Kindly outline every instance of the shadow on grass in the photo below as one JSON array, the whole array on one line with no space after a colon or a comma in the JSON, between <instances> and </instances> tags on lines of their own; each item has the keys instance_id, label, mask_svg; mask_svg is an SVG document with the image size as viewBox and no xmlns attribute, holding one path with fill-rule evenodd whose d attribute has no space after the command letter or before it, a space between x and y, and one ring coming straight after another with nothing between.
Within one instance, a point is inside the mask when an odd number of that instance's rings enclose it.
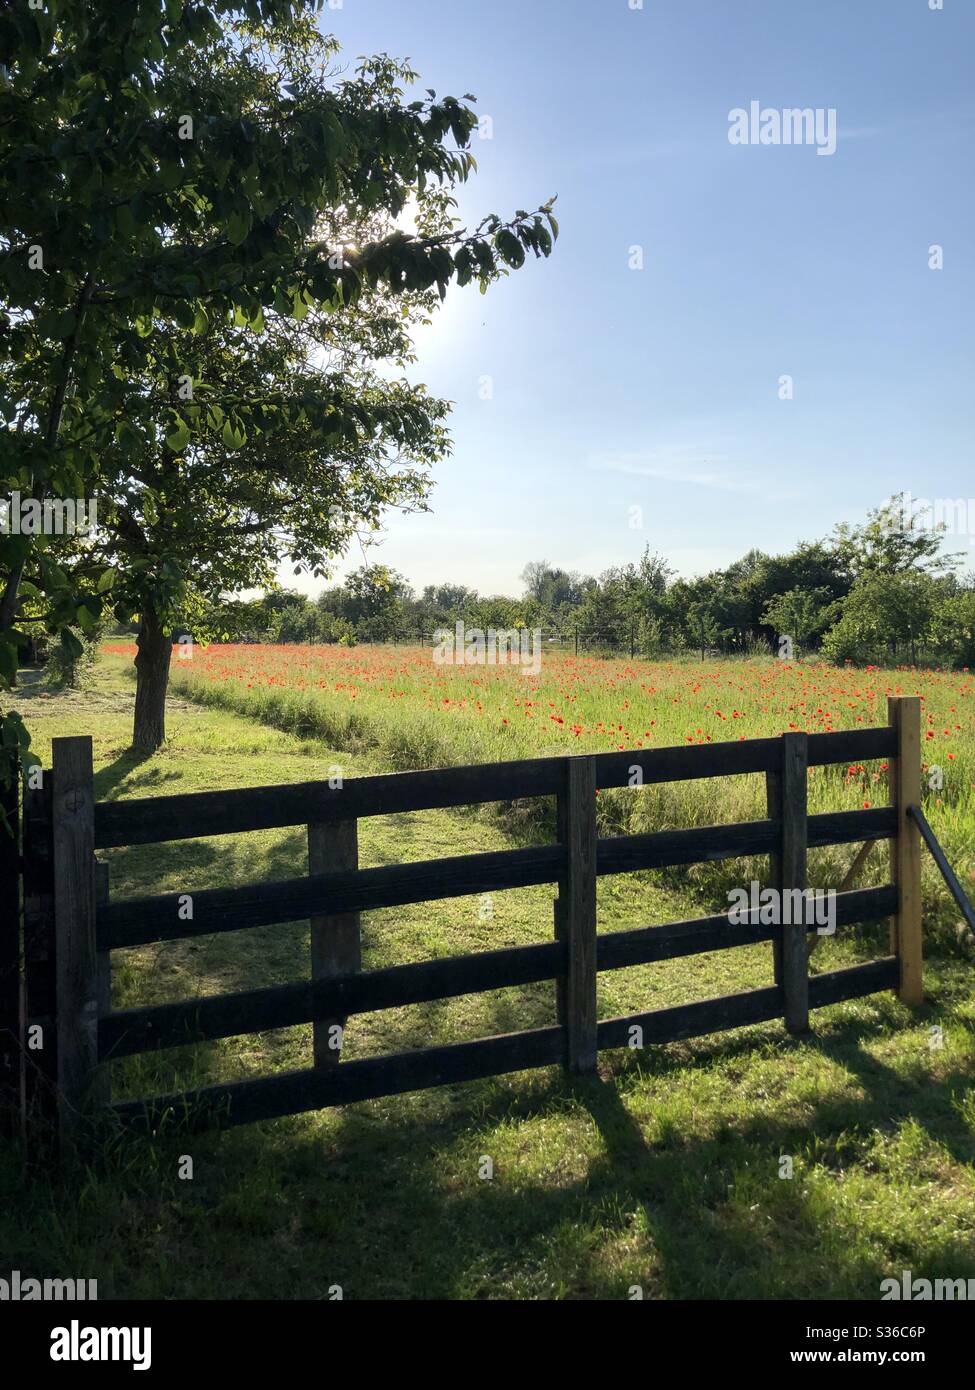
<instances>
[{"instance_id":1,"label":"shadow on grass","mask_svg":"<svg viewBox=\"0 0 975 1390\"><path fill-rule=\"evenodd\" d=\"M570 1080L553 1069L347 1107L326 1118L297 1117L192 1140L205 1181L178 1199L189 1264L195 1242L231 1265L226 1296L321 1297L336 1282L350 1298L627 1298L636 1284L647 1298L876 1298L895 1261L903 1260L918 1274L975 1276L975 1258L934 1223L923 1239L898 1232L895 1206L871 1218L842 1200L833 1179L875 1167L871 1144L876 1131L893 1134L911 1118L959 1163L972 1164L974 1145L957 1106L972 1084L970 1061L960 1058L937 1078L899 1074L866 1051L867 1044L905 1023L901 1005L881 997L854 1018L832 1014L813 1037L793 1042L769 1025L640 1054L604 1053L602 1077ZM827 1058L837 1069L789 1113L773 1113L735 1095L741 1065L759 1058L788 1067L789 1055ZM717 1073L725 1093L707 1127L667 1122L676 1073ZM782 1154L796 1156L798 1181L779 1178ZM479 1181L478 1166L484 1154L495 1158L494 1180ZM875 1203L884 1202L883 1181L874 1171ZM163 1143L183 1152L187 1140Z\"/></svg>"},{"instance_id":2,"label":"shadow on grass","mask_svg":"<svg viewBox=\"0 0 975 1390\"><path fill-rule=\"evenodd\" d=\"M953 1102L971 1078L954 1072L919 1095L861 1051L852 1026L824 1046L834 1060L872 1086L865 1102L827 1096L802 1122L759 1115L734 1115L706 1139L669 1130L661 1141L649 1142L618 1079L554 1083L531 1102L498 1101L478 1112L478 1128L503 1119L507 1126L545 1117L553 1108L582 1107L599 1133L603 1152L589 1161L582 1176L567 1184L557 1176L508 1187L502 1167L494 1183L468 1184L463 1195L444 1199L434 1219L451 1230L452 1255L440 1248L430 1259L404 1219L395 1239L398 1252L410 1252L418 1288L438 1297L503 1296L503 1291L476 1277L478 1266L548 1268L557 1285L561 1269L570 1297L626 1297L629 1283L614 1283L610 1250L634 1246L634 1232L645 1232L646 1279L627 1273L650 1297L879 1297L880 1281L890 1273L889 1261L851 1228L824 1222L830 1211L804 1181L782 1182L778 1171L780 1154L804 1155L811 1136L835 1139L850 1162L856 1159L845 1132L855 1112L858 1138L877 1128L892 1128L912 1115L960 1161L971 1162L971 1148ZM402 1193L401 1218L436 1185L437 1164L413 1166L415 1191ZM357 1147L363 1136L357 1120L344 1117L340 1147ZM711 1066L719 1055L739 1049L737 1039L712 1047L692 1065ZM394 1128L381 1146L388 1158L397 1143L423 1151ZM973 1256L954 1249L952 1272L975 1272ZM398 1296L391 1285L376 1277L369 1296ZM440 1143L463 1134L463 1121L452 1121Z\"/></svg>"},{"instance_id":3,"label":"shadow on grass","mask_svg":"<svg viewBox=\"0 0 975 1390\"><path fill-rule=\"evenodd\" d=\"M96 801L101 801L113 799L110 794L125 784L126 793L134 787L158 785L165 777L161 772L148 769L142 777L133 777L133 773L152 759L154 754L135 750L131 748L126 750L111 763L95 772L93 780Z\"/></svg>"}]
</instances>

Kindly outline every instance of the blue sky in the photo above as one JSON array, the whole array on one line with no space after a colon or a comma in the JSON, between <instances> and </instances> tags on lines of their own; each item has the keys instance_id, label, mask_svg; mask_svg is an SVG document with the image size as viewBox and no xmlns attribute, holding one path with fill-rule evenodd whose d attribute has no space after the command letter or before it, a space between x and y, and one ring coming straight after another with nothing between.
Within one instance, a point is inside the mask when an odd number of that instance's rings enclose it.
<instances>
[{"instance_id":1,"label":"blue sky","mask_svg":"<svg viewBox=\"0 0 975 1390\"><path fill-rule=\"evenodd\" d=\"M454 456L438 468L432 515L389 518L387 540L369 556L402 571L417 586L448 579L489 592L518 592L523 564L537 558L591 573L637 558L647 542L685 575L726 564L752 546L778 552L864 515L896 489L931 498L975 496L972 462L973 178L975 3L951 0L933 12L923 0L643 0L491 0L345 0L321 19L350 57L377 50L408 58L439 95L472 92L493 123L493 139L474 141L479 171L460 195L464 217L531 207L557 192L561 236L551 261L531 263L487 294L452 290L435 326L423 333L414 378L453 401ZM730 110L761 106L836 108L837 151L821 157L812 145L735 147L728 140ZM932 244L944 247L944 269L928 268ZM778 397L783 375L793 377L793 400ZM644 269L629 268L633 246L642 247ZM966 535L951 546L975 554Z\"/></svg>"}]
</instances>

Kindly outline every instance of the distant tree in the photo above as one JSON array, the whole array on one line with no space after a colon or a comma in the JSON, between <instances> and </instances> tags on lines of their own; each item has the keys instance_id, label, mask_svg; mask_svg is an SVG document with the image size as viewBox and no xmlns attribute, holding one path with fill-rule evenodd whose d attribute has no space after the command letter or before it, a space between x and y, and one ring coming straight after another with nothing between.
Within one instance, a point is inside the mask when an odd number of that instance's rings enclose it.
<instances>
[{"instance_id":1,"label":"distant tree","mask_svg":"<svg viewBox=\"0 0 975 1390\"><path fill-rule=\"evenodd\" d=\"M315 606L302 597L300 602L289 605L278 613L274 622L267 635L272 642L285 644L294 643L310 643L318 641L319 631L319 615Z\"/></svg>"},{"instance_id":2,"label":"distant tree","mask_svg":"<svg viewBox=\"0 0 975 1390\"><path fill-rule=\"evenodd\" d=\"M744 584L744 588L753 597L759 612L776 596L794 589L805 590L824 589L832 600L841 599L850 589L850 580L845 572L841 558L828 542L818 540L811 542L800 542L793 551L777 556L761 555Z\"/></svg>"},{"instance_id":3,"label":"distant tree","mask_svg":"<svg viewBox=\"0 0 975 1390\"><path fill-rule=\"evenodd\" d=\"M553 571L546 560L528 562L521 573L521 578L524 584L526 594L542 603L544 598L548 577Z\"/></svg>"},{"instance_id":4,"label":"distant tree","mask_svg":"<svg viewBox=\"0 0 975 1390\"><path fill-rule=\"evenodd\" d=\"M917 506L906 508L904 493L898 493L879 508L870 511L866 522L855 527L843 522L834 528L833 547L842 565L853 581L867 574L895 575L913 571L940 574L948 573L960 563L960 553L942 555L942 538L947 529L945 522L932 526L921 524L921 513Z\"/></svg>"},{"instance_id":5,"label":"distant tree","mask_svg":"<svg viewBox=\"0 0 975 1390\"><path fill-rule=\"evenodd\" d=\"M729 588L724 573L717 571L689 580L679 579L667 590L666 605L670 629L676 645L695 647L703 652L711 646L731 640L749 630L742 599L737 592Z\"/></svg>"},{"instance_id":6,"label":"distant tree","mask_svg":"<svg viewBox=\"0 0 975 1390\"><path fill-rule=\"evenodd\" d=\"M585 592L586 580L577 573L550 566L545 560L529 563L522 572L526 597L535 601L537 615L550 621L559 610L574 607L581 601Z\"/></svg>"},{"instance_id":7,"label":"distant tree","mask_svg":"<svg viewBox=\"0 0 975 1390\"><path fill-rule=\"evenodd\" d=\"M440 614L453 614L472 607L478 600L477 590L458 584L443 583L438 585L429 585L424 588L420 602L432 612Z\"/></svg>"},{"instance_id":8,"label":"distant tree","mask_svg":"<svg viewBox=\"0 0 975 1390\"><path fill-rule=\"evenodd\" d=\"M339 607L341 615L356 628L359 638L366 641L387 638L395 635L405 627L409 605L414 601L413 592L405 577L383 565L363 565L350 573L345 581Z\"/></svg>"},{"instance_id":9,"label":"distant tree","mask_svg":"<svg viewBox=\"0 0 975 1390\"><path fill-rule=\"evenodd\" d=\"M777 635L791 637L797 646L804 647L808 640L823 630L835 615L838 606L831 601L829 591L825 588L806 590L795 588L777 596L767 605L761 620L775 630Z\"/></svg>"},{"instance_id":10,"label":"distant tree","mask_svg":"<svg viewBox=\"0 0 975 1390\"><path fill-rule=\"evenodd\" d=\"M929 635L930 640L946 664L972 668L975 664L975 576L970 576L965 584L942 585L931 619Z\"/></svg>"},{"instance_id":11,"label":"distant tree","mask_svg":"<svg viewBox=\"0 0 975 1390\"><path fill-rule=\"evenodd\" d=\"M917 645L929 639L935 614L943 600L954 588L951 578L938 577L925 571L905 570L897 572L866 571L856 582L843 604L840 617L825 635L823 645L825 653L834 660L877 661L906 648L914 656Z\"/></svg>"},{"instance_id":12,"label":"distant tree","mask_svg":"<svg viewBox=\"0 0 975 1390\"><path fill-rule=\"evenodd\" d=\"M644 592L660 597L664 595L670 582L675 577L675 572L664 557L655 552L651 552L647 544L638 565L638 573L640 584Z\"/></svg>"},{"instance_id":13,"label":"distant tree","mask_svg":"<svg viewBox=\"0 0 975 1390\"><path fill-rule=\"evenodd\" d=\"M469 609L468 624L485 630L492 627L498 630L506 630L529 625L525 600L495 595L493 596L479 596Z\"/></svg>"},{"instance_id":14,"label":"distant tree","mask_svg":"<svg viewBox=\"0 0 975 1390\"><path fill-rule=\"evenodd\" d=\"M688 606L687 616L690 632L695 643L698 647L703 661L709 648L718 642L724 634L725 630L721 628L718 615L711 602L706 599L693 600Z\"/></svg>"},{"instance_id":15,"label":"distant tree","mask_svg":"<svg viewBox=\"0 0 975 1390\"><path fill-rule=\"evenodd\" d=\"M825 590L831 602L842 599L849 590L851 582L838 555L826 541L800 542L794 550L782 555L770 555L752 551L757 561L740 580L739 594L747 606L749 626L752 638L769 641L776 633L764 616L770 603L780 596L795 590L806 591Z\"/></svg>"}]
</instances>

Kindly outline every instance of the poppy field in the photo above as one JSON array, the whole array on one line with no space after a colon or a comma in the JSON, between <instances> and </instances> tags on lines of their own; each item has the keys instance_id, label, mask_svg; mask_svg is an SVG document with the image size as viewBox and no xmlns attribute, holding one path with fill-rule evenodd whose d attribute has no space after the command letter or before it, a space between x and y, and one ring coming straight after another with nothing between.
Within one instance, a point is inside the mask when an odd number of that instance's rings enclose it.
<instances>
[{"instance_id":1,"label":"poppy field","mask_svg":"<svg viewBox=\"0 0 975 1390\"><path fill-rule=\"evenodd\" d=\"M975 859L975 676L969 671L835 667L825 663L730 659L651 662L545 653L537 673L512 665L439 665L431 648L381 646L197 645L186 660L173 653L173 692L351 752L370 748L389 770L592 752L645 749L772 736L788 731L822 732L886 724L888 695L918 695L922 702L925 810L964 882L971 885ZM764 788L760 777L738 777L646 788L637 799L625 792L601 794L601 819L606 829L624 831L755 818L764 814ZM885 763L810 770L810 805L813 810L863 809L887 801ZM947 907L938 879L925 865L932 897ZM130 658L135 647L118 643L106 645L105 653Z\"/></svg>"},{"instance_id":2,"label":"poppy field","mask_svg":"<svg viewBox=\"0 0 975 1390\"><path fill-rule=\"evenodd\" d=\"M837 668L829 665L766 660L669 661L661 663L550 655L536 674L511 665L437 665L430 648L383 646L245 645L196 647L188 660L173 659L174 685L204 700L216 688L228 702L275 723L283 717L312 726L330 727L387 747L416 748L412 766L422 766L427 748L450 762L496 760L557 754L649 748L768 736L793 729L813 733L887 723L887 695L916 694L922 699L930 762L965 763L972 750L975 677L969 672ZM134 655L134 645L106 644L106 653ZM962 790L961 775L952 775L956 790Z\"/></svg>"}]
</instances>

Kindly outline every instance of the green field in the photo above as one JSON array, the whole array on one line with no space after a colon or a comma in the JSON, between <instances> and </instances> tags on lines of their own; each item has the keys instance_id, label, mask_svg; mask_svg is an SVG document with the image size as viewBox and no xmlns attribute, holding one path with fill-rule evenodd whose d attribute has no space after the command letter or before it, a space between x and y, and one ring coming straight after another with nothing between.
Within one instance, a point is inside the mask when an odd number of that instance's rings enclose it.
<instances>
[{"instance_id":1,"label":"green field","mask_svg":"<svg viewBox=\"0 0 975 1390\"><path fill-rule=\"evenodd\" d=\"M100 1297L325 1297L338 1285L346 1298L627 1298L635 1285L654 1298L878 1298L881 1279L909 1267L917 1277L975 1277L975 967L943 923L927 961L925 1007L911 1012L887 994L816 1012L811 1037L791 1040L777 1023L636 1054L602 1053L598 1080L572 1081L553 1068L190 1138L187 1134L113 1142L96 1164L61 1175L24 1169L18 1154L3 1159L0 1245L6 1265L34 1275L98 1278ZM168 745L149 761L128 754L133 688L122 662L106 658L90 691L57 694L35 686L17 699L45 764L52 735L92 733L99 798L311 780L339 762L346 777L389 767L388 751L361 720L354 754L217 705L190 702L188 685L171 702ZM308 975L308 927L302 922L115 953L113 1003L126 1006L299 979ZM549 939L553 926L550 888L497 893L489 919L477 897L367 914L364 920L364 967ZM307 870L304 834L294 830L110 851L113 894L134 895L297 875ZM358 1017L346 1029L346 1055L354 1057L551 1023L554 991L550 983ZM112 1087L119 1098L310 1063L310 1030L302 1027L116 1063ZM769 984L770 949L747 948L600 975L599 1007L606 1017ZM370 865L501 848L545 830L535 822L468 812L433 812L371 819L360 824L360 862ZM718 910L728 874L623 875L599 883L599 929L616 930ZM811 967L822 971L884 952L880 924L821 942ZM178 1177L181 1155L193 1158L192 1180ZM793 1178L779 1177L783 1155L793 1159ZM932 1024L943 1028L943 1046L933 1046Z\"/></svg>"}]
</instances>

